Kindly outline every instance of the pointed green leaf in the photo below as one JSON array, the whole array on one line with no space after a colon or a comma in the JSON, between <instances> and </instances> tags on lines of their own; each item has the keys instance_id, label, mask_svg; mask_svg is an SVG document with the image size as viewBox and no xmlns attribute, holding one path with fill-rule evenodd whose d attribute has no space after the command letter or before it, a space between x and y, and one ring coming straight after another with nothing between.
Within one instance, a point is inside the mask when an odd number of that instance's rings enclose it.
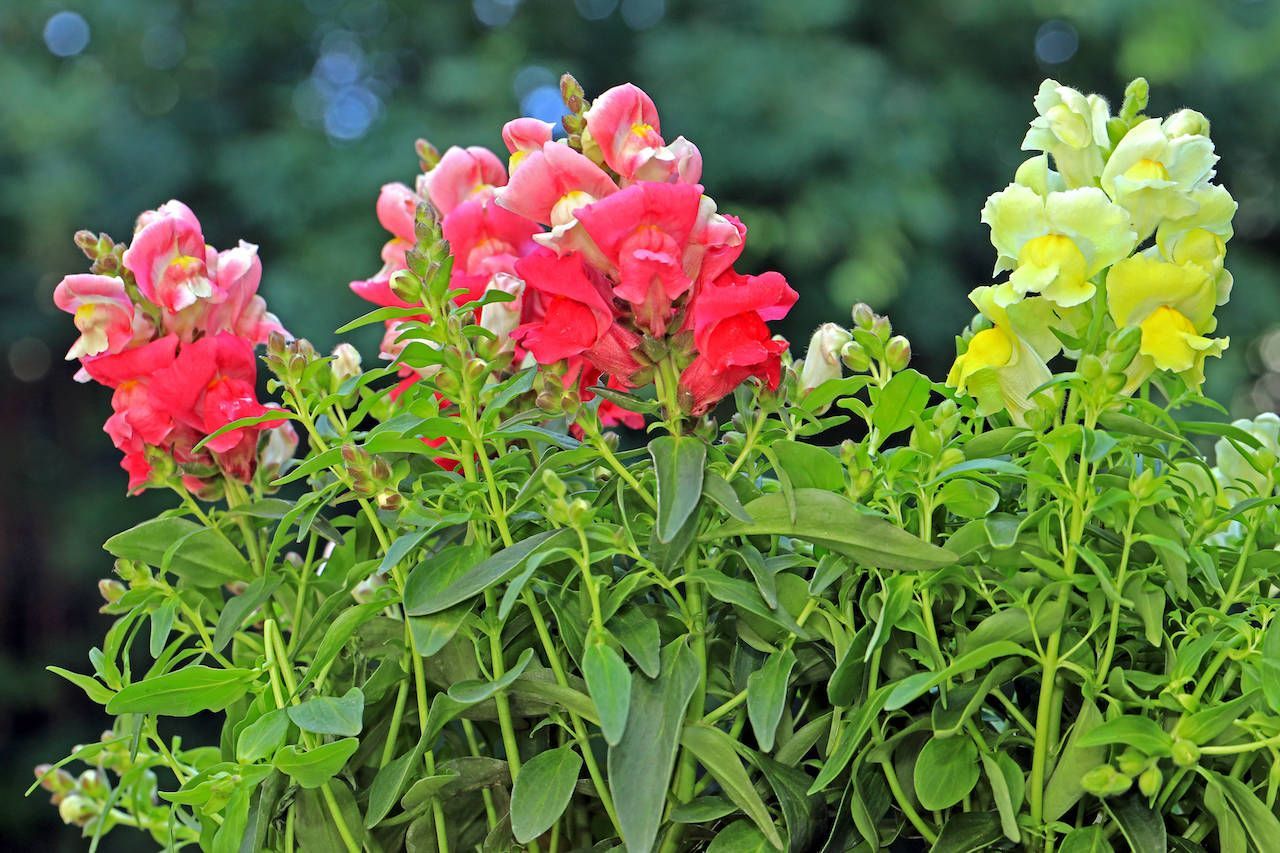
<instances>
[{"instance_id":1,"label":"pointed green leaf","mask_svg":"<svg viewBox=\"0 0 1280 853\"><path fill-rule=\"evenodd\" d=\"M301 730L319 734L353 737L361 733L364 705L364 696L359 688L353 687L341 697L321 696L313 697L299 704L288 708L288 716Z\"/></svg>"},{"instance_id":2,"label":"pointed green leaf","mask_svg":"<svg viewBox=\"0 0 1280 853\"><path fill-rule=\"evenodd\" d=\"M292 778L301 788L318 788L339 772L359 747L359 740L352 736L307 750L294 745L285 746L276 753L273 762L275 767Z\"/></svg>"},{"instance_id":3,"label":"pointed green leaf","mask_svg":"<svg viewBox=\"0 0 1280 853\"><path fill-rule=\"evenodd\" d=\"M765 804L756 790L736 750L736 741L720 729L702 724L693 724L685 727L681 741L720 785L724 792L752 821L772 846L780 851L783 847L782 840Z\"/></svg>"},{"instance_id":4,"label":"pointed green leaf","mask_svg":"<svg viewBox=\"0 0 1280 853\"><path fill-rule=\"evenodd\" d=\"M289 728L289 719L284 709L274 709L264 714L242 731L236 743L236 760L243 764L251 764L273 755L282 745Z\"/></svg>"},{"instance_id":5,"label":"pointed green leaf","mask_svg":"<svg viewBox=\"0 0 1280 853\"><path fill-rule=\"evenodd\" d=\"M191 716L202 711L221 711L244 695L257 677L257 672L249 669L224 669L193 665L183 669L134 682L121 690L107 703L106 709L109 714L145 713L177 717Z\"/></svg>"},{"instance_id":6,"label":"pointed green leaf","mask_svg":"<svg viewBox=\"0 0 1280 853\"><path fill-rule=\"evenodd\" d=\"M777 727L781 719L788 694L788 681L796 660L794 653L787 649L770 655L763 666L748 676L747 694L748 716L759 747L764 752L772 751Z\"/></svg>"},{"instance_id":7,"label":"pointed green leaf","mask_svg":"<svg viewBox=\"0 0 1280 853\"><path fill-rule=\"evenodd\" d=\"M706 446L701 440L690 437L661 436L650 441L648 449L653 460L657 479L657 509L656 536L661 543L670 543L696 507L702 492L706 457Z\"/></svg>"},{"instance_id":8,"label":"pointed green leaf","mask_svg":"<svg viewBox=\"0 0 1280 853\"><path fill-rule=\"evenodd\" d=\"M626 727L631 698L632 675L619 653L601 639L587 642L582 661L582 672L592 699L596 706L602 732L607 743L612 747L618 744Z\"/></svg>"}]
</instances>

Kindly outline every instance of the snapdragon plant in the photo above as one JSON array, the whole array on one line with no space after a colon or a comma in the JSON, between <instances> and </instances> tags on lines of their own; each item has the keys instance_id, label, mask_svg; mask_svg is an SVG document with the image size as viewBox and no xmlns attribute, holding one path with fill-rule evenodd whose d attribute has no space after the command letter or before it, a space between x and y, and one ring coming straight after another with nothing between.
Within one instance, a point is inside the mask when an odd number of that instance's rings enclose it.
<instances>
[{"instance_id":1,"label":"snapdragon plant","mask_svg":"<svg viewBox=\"0 0 1280 853\"><path fill-rule=\"evenodd\" d=\"M591 103L569 77L564 142L522 119L507 126L511 178L491 154L423 147L420 186L385 188L378 214L393 235L378 276L352 286L381 306L342 330L386 323L389 365L365 370L349 346L327 357L277 328L229 324L243 338L264 331L272 406L160 393L143 410L123 378L113 400L136 432L170 399L192 406L169 414L200 438L140 435L132 482L176 491L179 506L106 542L117 575L101 587L114 622L84 673L59 670L113 718L107 733L36 773L66 819L91 838L136 828L167 850L702 850L1280 850L1280 628L1273 627L1279 418L1213 423L1180 416L1191 405L1221 408L1200 395L1204 362L1227 344L1209 336L1232 283L1223 263L1235 202L1213 179L1209 121L1190 111L1147 119L1145 82L1135 81L1114 117L1103 99L1046 81L1024 147L1039 151L983 209L1004 281L973 291L979 315L957 340L959 355L945 384L910 368L910 344L864 304L847 325L824 324L796 363L766 329L795 299L780 276L732 272L745 230L702 193L688 141L665 143L647 95L622 86ZM179 308L147 308L127 251L104 236L84 243L113 298L78 357L113 358L172 328L178 360L226 330L186 333ZM190 251L158 255L201 305ZM197 716L218 733L200 743L176 736L173 719ZM279 458L289 428L307 443L301 458ZM150 318L151 332L123 320L124 299ZM214 382L239 376L215 357ZM645 426L620 442L614 424Z\"/></svg>"}]
</instances>

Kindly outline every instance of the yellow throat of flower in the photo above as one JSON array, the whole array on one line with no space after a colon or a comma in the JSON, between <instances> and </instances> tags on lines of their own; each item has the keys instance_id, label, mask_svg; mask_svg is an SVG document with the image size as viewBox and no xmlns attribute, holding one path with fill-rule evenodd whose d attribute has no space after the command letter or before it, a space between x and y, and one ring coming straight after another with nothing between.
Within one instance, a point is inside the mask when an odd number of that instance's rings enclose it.
<instances>
[{"instance_id":1,"label":"yellow throat of flower","mask_svg":"<svg viewBox=\"0 0 1280 853\"><path fill-rule=\"evenodd\" d=\"M1007 366L1013 358L1013 341L1009 333L997 326L979 332L973 336L966 351L958 357L948 380L953 386L963 389L968 378L979 371L990 368L995 369Z\"/></svg>"},{"instance_id":2,"label":"yellow throat of flower","mask_svg":"<svg viewBox=\"0 0 1280 853\"><path fill-rule=\"evenodd\" d=\"M1177 310L1167 305L1158 308L1141 323L1142 336L1140 349L1141 353L1151 358L1158 368L1178 372L1189 370L1195 363L1197 352L1204 348L1193 345L1201 340L1191 320Z\"/></svg>"},{"instance_id":3,"label":"yellow throat of flower","mask_svg":"<svg viewBox=\"0 0 1280 853\"><path fill-rule=\"evenodd\" d=\"M1164 164L1156 159L1144 158L1137 161L1124 172L1124 177L1136 182L1170 181L1170 175Z\"/></svg>"},{"instance_id":4,"label":"yellow throat of flower","mask_svg":"<svg viewBox=\"0 0 1280 853\"><path fill-rule=\"evenodd\" d=\"M1051 233L1028 240L1019 253L1018 266L1011 279L1021 293L1039 292L1060 306L1067 307L1080 304L1091 298L1096 288L1089 282L1086 258L1074 241L1065 235Z\"/></svg>"}]
</instances>

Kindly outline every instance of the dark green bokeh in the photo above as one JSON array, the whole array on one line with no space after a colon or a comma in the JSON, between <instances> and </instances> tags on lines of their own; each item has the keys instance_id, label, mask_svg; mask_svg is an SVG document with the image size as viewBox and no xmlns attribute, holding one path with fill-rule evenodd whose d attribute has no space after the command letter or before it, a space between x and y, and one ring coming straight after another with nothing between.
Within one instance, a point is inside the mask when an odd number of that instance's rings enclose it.
<instances>
[{"instance_id":1,"label":"dark green bokeh","mask_svg":"<svg viewBox=\"0 0 1280 853\"><path fill-rule=\"evenodd\" d=\"M521 109L521 91L570 69L590 93L632 79L658 101L668 139L683 133L702 148L708 191L752 228L743 270L781 269L803 297L782 330L799 346L822 319L844 320L855 299L889 310L930 374L941 377L952 354L952 336L972 315L964 294L988 275L994 255L977 217L984 197L1011 179L1038 82L1045 75L1116 99L1131 75L1149 77L1154 115L1189 104L1211 116L1223 180L1241 203L1229 256L1237 287L1219 328L1234 339L1227 359L1210 365L1211 391L1242 415L1273 406L1280 389L1280 339L1262 337L1280 318L1280 277L1269 241L1278 217L1276 151L1280 150L1280 8L1273 2L1162 0L1010 3L957 0L881 3L840 0L576 0L395 0L314 0L268 3L245 0L10 0L0 10L0 312L3 452L0 479L0 838L65 850L83 847L38 795L22 801L30 767L97 735L106 718L77 691L41 671L46 663L87 670L86 652L105 630L94 582L111 568L99 545L107 536L169 505L163 494L124 500L124 474L100 425L108 413L108 391L74 383L61 355L74 337L70 319L49 302L58 278L85 266L69 236L85 226L126 238L137 212L177 196L197 210L209 240L224 249L242 237L262 246L265 297L290 329L326 349L336 342L332 330L364 307L344 285L375 270L383 236L372 213L379 184L413 177L413 139L500 147L498 128ZM50 17L69 9L84 17L91 38L78 55L60 59L45 42ZM330 115L332 132L373 103L377 114L365 133L344 142L327 135L322 113L335 97L354 107ZM49 40L75 47L75 23ZM120 837L108 849L138 849L136 838ZM373 340L357 339L372 360Z\"/></svg>"}]
</instances>

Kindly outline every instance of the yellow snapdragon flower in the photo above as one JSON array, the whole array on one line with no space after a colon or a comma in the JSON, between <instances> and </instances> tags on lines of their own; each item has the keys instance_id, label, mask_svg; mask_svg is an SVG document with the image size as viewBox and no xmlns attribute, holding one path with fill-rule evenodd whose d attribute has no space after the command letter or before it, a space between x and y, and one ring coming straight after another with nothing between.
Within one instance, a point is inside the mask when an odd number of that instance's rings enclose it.
<instances>
[{"instance_id":1,"label":"yellow snapdragon flower","mask_svg":"<svg viewBox=\"0 0 1280 853\"><path fill-rule=\"evenodd\" d=\"M1038 115L1032 122L1022 144L1022 150L1039 150L1051 155L1068 187L1094 186L1102 170L1106 153L1111 149L1106 127L1109 116L1108 103L1098 95L1085 95L1052 79L1043 81L1034 100Z\"/></svg>"},{"instance_id":2,"label":"yellow snapdragon flower","mask_svg":"<svg viewBox=\"0 0 1280 853\"><path fill-rule=\"evenodd\" d=\"M1015 183L989 197L982 212L982 221L991 228L991 240L998 253L995 271L1012 270L1009 282L999 286L995 297L1006 306L1030 294L1039 293L1059 307L1071 307L1088 301L1097 289L1090 280L1102 270L1128 255L1137 243L1127 212L1096 188L1080 188L1043 194L1028 186Z\"/></svg>"},{"instance_id":3,"label":"yellow snapdragon flower","mask_svg":"<svg viewBox=\"0 0 1280 853\"><path fill-rule=\"evenodd\" d=\"M1106 281L1108 310L1117 327L1138 326L1142 332L1139 354L1127 371L1129 379L1126 389L1131 391L1156 369L1178 372L1190 387L1198 389L1204 380L1203 368L1205 357L1222 355L1229 342L1226 338L1214 339L1205 336L1216 328L1215 308L1217 304L1215 281L1205 269L1193 263L1173 263L1145 255L1137 255L1119 262L1111 268Z\"/></svg>"},{"instance_id":4,"label":"yellow snapdragon flower","mask_svg":"<svg viewBox=\"0 0 1280 853\"><path fill-rule=\"evenodd\" d=\"M1192 192L1212 179L1217 159L1212 141L1206 136L1181 132L1181 123L1174 124L1172 116L1169 120L1149 119L1132 128L1116 145L1101 174L1100 185L1114 201L1129 211L1139 240L1145 240L1163 220L1184 218L1194 215L1199 207Z\"/></svg>"},{"instance_id":5,"label":"yellow snapdragon flower","mask_svg":"<svg viewBox=\"0 0 1280 853\"><path fill-rule=\"evenodd\" d=\"M973 335L965 351L958 355L948 375L947 384L976 399L978 414L985 416L1007 410L1015 424L1024 425L1026 413L1037 406L1030 397L1031 392L1052 378L1046 362L1060 351L1061 345L1050 329L1055 320L1053 305L1043 298L1028 298L1006 307L997 299L995 286L982 286L971 292L969 299L993 325Z\"/></svg>"},{"instance_id":6,"label":"yellow snapdragon flower","mask_svg":"<svg viewBox=\"0 0 1280 853\"><path fill-rule=\"evenodd\" d=\"M1226 245L1233 235L1232 220L1238 205L1225 188L1217 185L1205 184L1191 191L1190 198L1197 206L1196 212L1186 217L1166 220L1159 225L1156 232L1156 247L1162 259L1176 263L1192 263L1205 269L1215 281L1216 305L1225 304L1229 298L1233 282L1232 274L1224 268Z\"/></svg>"}]
</instances>

